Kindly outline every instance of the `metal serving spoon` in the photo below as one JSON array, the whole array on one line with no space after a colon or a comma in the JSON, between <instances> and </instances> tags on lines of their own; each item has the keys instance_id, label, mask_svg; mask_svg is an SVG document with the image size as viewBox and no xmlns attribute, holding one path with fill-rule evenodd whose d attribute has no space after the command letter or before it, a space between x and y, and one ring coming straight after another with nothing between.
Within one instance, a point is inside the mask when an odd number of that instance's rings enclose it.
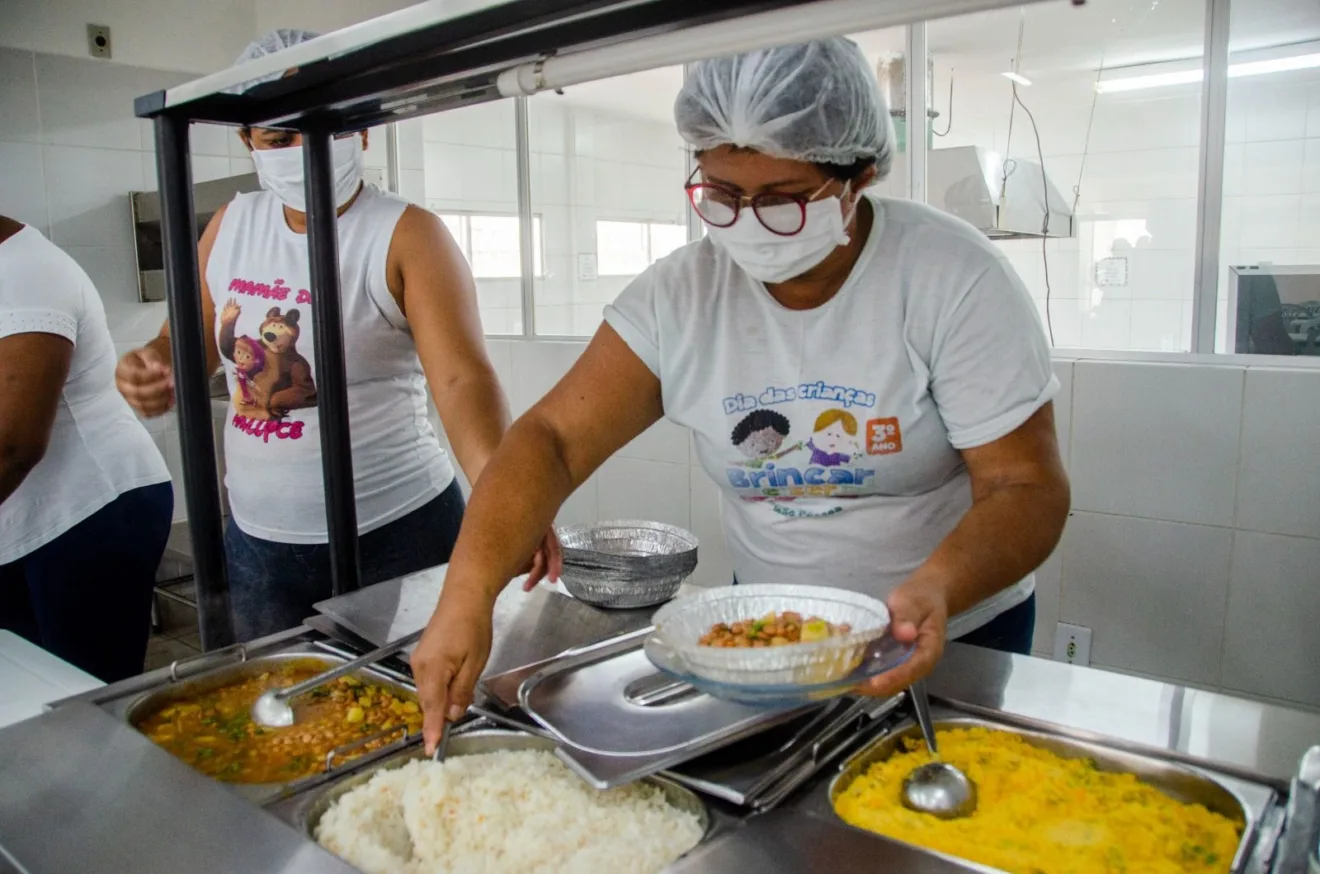
<instances>
[{"instance_id":1,"label":"metal serving spoon","mask_svg":"<svg viewBox=\"0 0 1320 874\"><path fill-rule=\"evenodd\" d=\"M254 722L266 727L289 727L295 723L295 713L288 703L292 699L363 667L382 660L418 642L424 630L422 629L302 682L286 688L266 691L259 696L252 706L251 715Z\"/></svg>"},{"instance_id":2,"label":"metal serving spoon","mask_svg":"<svg viewBox=\"0 0 1320 874\"><path fill-rule=\"evenodd\" d=\"M924 680L912 684L908 693L926 744L935 760L918 767L905 778L902 788L902 804L912 810L944 819L954 819L970 815L976 808L976 786L960 769L939 760L934 727L930 712L927 692Z\"/></svg>"}]
</instances>

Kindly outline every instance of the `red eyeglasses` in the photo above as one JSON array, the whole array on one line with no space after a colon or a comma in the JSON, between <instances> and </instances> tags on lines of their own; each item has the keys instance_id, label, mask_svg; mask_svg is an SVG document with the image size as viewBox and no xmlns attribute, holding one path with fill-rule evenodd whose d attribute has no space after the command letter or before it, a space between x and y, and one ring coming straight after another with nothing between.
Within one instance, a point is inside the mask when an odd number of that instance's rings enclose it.
<instances>
[{"instance_id":1,"label":"red eyeglasses","mask_svg":"<svg viewBox=\"0 0 1320 874\"><path fill-rule=\"evenodd\" d=\"M794 236L805 227L807 205L818 197L831 183L827 182L809 195L797 195L769 192L748 196L736 193L718 184L691 181L697 170L684 187L693 208L701 219L713 227L726 228L736 223L744 203L749 205L759 222L768 230L780 236Z\"/></svg>"}]
</instances>

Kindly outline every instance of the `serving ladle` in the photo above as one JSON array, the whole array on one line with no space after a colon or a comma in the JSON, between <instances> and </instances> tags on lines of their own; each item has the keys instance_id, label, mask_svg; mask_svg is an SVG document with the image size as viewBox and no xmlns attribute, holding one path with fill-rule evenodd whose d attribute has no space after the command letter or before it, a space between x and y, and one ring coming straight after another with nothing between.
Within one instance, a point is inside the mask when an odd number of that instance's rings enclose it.
<instances>
[{"instance_id":1,"label":"serving ladle","mask_svg":"<svg viewBox=\"0 0 1320 874\"><path fill-rule=\"evenodd\" d=\"M251 715L254 722L261 726L282 728L292 726L296 718L289 701L294 698L359 669L382 660L418 642L424 630L424 628L297 684L285 688L263 692L254 703L251 709Z\"/></svg>"},{"instance_id":2,"label":"serving ladle","mask_svg":"<svg viewBox=\"0 0 1320 874\"><path fill-rule=\"evenodd\" d=\"M909 809L944 819L955 819L969 815L976 809L976 787L969 777L953 765L939 760L933 721L930 713L928 696L924 680L911 684L908 694L925 742L934 760L916 768L904 779L901 802Z\"/></svg>"}]
</instances>

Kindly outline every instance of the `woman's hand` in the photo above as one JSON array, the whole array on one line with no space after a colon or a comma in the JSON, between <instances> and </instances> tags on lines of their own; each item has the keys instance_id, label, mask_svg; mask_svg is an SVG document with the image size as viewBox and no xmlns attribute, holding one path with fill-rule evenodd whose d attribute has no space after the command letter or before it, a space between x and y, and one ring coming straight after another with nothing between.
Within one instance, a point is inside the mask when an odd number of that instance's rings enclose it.
<instances>
[{"instance_id":1,"label":"woman's hand","mask_svg":"<svg viewBox=\"0 0 1320 874\"><path fill-rule=\"evenodd\" d=\"M562 547L553 526L551 526L533 557L527 578L523 585L523 590L529 592L543 579L558 583L562 570Z\"/></svg>"},{"instance_id":2,"label":"woman's hand","mask_svg":"<svg viewBox=\"0 0 1320 874\"><path fill-rule=\"evenodd\" d=\"M175 402L172 366L167 346L165 351L161 350L162 341L168 343L164 338L159 338L143 347L126 353L118 362L115 373L116 387L132 408L140 414L149 418L158 416L170 410Z\"/></svg>"},{"instance_id":3,"label":"woman's hand","mask_svg":"<svg viewBox=\"0 0 1320 874\"><path fill-rule=\"evenodd\" d=\"M943 653L947 639L948 604L943 587L913 576L890 593L887 603L891 616L891 628L894 638L904 643L915 642L915 650L905 663L866 682L859 689L861 694L877 697L891 697L927 675L936 667Z\"/></svg>"},{"instance_id":4,"label":"woman's hand","mask_svg":"<svg viewBox=\"0 0 1320 874\"><path fill-rule=\"evenodd\" d=\"M445 721L458 721L471 703L474 688L488 660L492 645L492 628L493 600L479 593L464 590L454 582L446 586L420 642L409 658L424 715L424 742L427 755L431 754L441 737Z\"/></svg>"}]
</instances>

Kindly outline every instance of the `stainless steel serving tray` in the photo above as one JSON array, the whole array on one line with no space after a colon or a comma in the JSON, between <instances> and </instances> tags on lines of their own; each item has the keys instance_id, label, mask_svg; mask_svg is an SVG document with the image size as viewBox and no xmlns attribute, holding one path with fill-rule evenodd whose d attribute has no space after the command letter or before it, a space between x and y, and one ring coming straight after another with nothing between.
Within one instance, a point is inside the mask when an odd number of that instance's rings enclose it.
<instances>
[{"instance_id":1,"label":"stainless steel serving tray","mask_svg":"<svg viewBox=\"0 0 1320 874\"><path fill-rule=\"evenodd\" d=\"M1017 735L1029 743L1065 758L1084 758L1092 760L1099 771L1134 774L1142 781L1184 803L1198 803L1239 823L1243 828L1231 870L1237 872L1245 871L1253 848L1262 805L1249 803L1237 787L1241 783L1186 765L1173 763L1059 735L1022 729L1010 725L972 717L936 714L936 730L980 727ZM873 764L885 761L902 750L905 739L920 739L920 728L909 722L873 741L844 762L838 775L829 783L827 794L831 813L839 795ZM921 847L925 852L981 870L995 870ZM836 821L844 821L835 814Z\"/></svg>"},{"instance_id":2,"label":"stainless steel serving tray","mask_svg":"<svg viewBox=\"0 0 1320 874\"><path fill-rule=\"evenodd\" d=\"M775 710L750 707L717 700L659 676L641 648L644 635L637 633L551 661L529 675L522 675L517 688L517 705L562 744L556 755L596 788L610 788L650 775L808 712L811 707ZM486 687L498 700L507 701L508 685L493 677Z\"/></svg>"},{"instance_id":3,"label":"stainless steel serving tray","mask_svg":"<svg viewBox=\"0 0 1320 874\"><path fill-rule=\"evenodd\" d=\"M163 684L134 696L126 696L102 706L134 728L139 720L169 704L179 702L264 672L275 666L290 662L320 662L327 669L350 659L351 655L331 645L309 641L299 641L278 651L245 658L172 680L167 675ZM352 755L352 748L375 738L397 735L398 739L377 750L351 760L354 766L386 756L416 741L417 735L408 736L392 728L387 735L372 735L334 750L327 758L325 771L288 782L255 784L223 783L243 797L260 804L294 792L300 787L322 781L326 773L342 769L342 753ZM355 672L350 676L415 700L416 690L402 674L373 666Z\"/></svg>"},{"instance_id":4,"label":"stainless steel serving tray","mask_svg":"<svg viewBox=\"0 0 1320 874\"><path fill-rule=\"evenodd\" d=\"M364 784L382 770L398 767L426 756L418 745L367 765L356 765L349 774L334 780L323 787L305 792L300 797L282 803L275 813L314 840L317 827L322 817L343 795ZM447 758L509 750L554 750L556 745L553 740L527 733L494 729L478 729L454 734L447 749ZM670 805L697 816L702 828L704 842L710 834L715 820L706 805L695 793L666 778L652 776L639 781L660 787Z\"/></svg>"}]
</instances>

